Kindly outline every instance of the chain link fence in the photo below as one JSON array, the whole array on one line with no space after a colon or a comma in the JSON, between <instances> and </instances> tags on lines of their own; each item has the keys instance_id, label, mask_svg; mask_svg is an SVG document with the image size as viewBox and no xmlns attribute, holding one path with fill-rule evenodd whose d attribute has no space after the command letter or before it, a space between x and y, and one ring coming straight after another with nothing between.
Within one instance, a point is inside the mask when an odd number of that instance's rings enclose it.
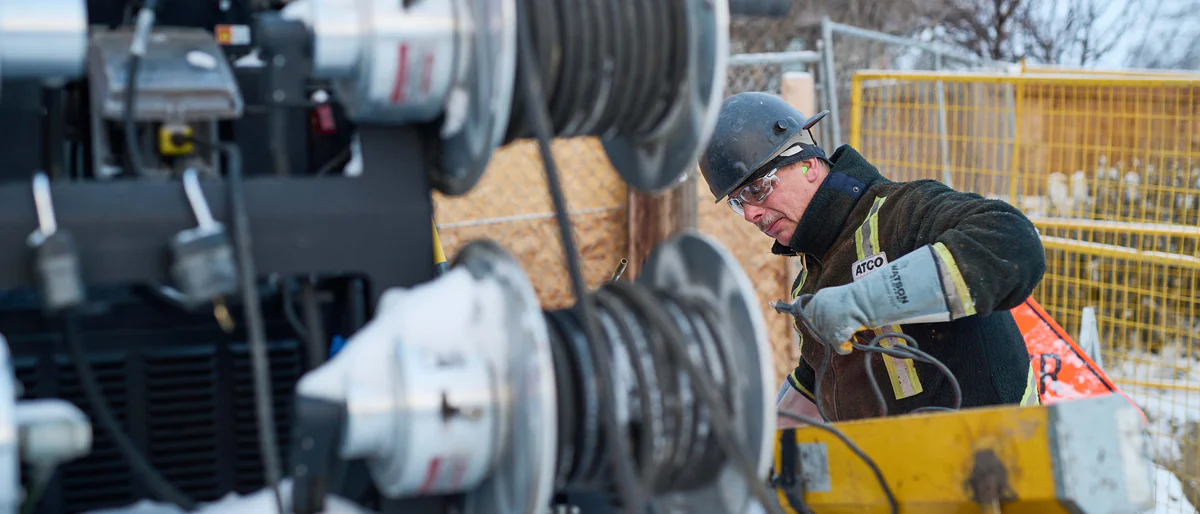
<instances>
[{"instance_id":1,"label":"chain link fence","mask_svg":"<svg viewBox=\"0 0 1200 514\"><path fill-rule=\"evenodd\" d=\"M1200 76L1072 73L1030 74L862 72L853 77L851 143L893 180L938 179L958 189L1004 200L1022 209L1041 231L1048 269L1034 297L1079 341L1085 311L1095 312L1103 369L1146 413L1154 443L1154 460L1179 481L1181 493L1191 505L1200 504L1200 371L1200 312ZM1191 506L1179 502L1155 512L1195 512Z\"/></svg>"},{"instance_id":2,"label":"chain link fence","mask_svg":"<svg viewBox=\"0 0 1200 514\"><path fill-rule=\"evenodd\" d=\"M829 141L833 148L847 142L845 137L850 131L850 96L854 73L863 70L915 71L919 70L948 71L1012 69L1017 64L990 60L950 46L901 37L833 22L827 16L821 19L821 33L819 44L821 59L820 97L823 108L831 111L831 123L824 123L824 141Z\"/></svg>"}]
</instances>

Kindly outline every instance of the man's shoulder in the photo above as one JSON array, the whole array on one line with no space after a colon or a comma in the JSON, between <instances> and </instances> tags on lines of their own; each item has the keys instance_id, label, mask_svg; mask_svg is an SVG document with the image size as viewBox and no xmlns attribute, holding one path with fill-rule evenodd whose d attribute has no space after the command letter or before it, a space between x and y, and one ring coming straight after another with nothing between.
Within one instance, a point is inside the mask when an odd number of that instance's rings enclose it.
<instances>
[{"instance_id":1,"label":"man's shoulder","mask_svg":"<svg viewBox=\"0 0 1200 514\"><path fill-rule=\"evenodd\" d=\"M891 199L903 199L922 201L928 201L938 199L942 196L946 199L967 200L985 199L985 197L975 193L957 190L940 181L933 179L917 179L909 181L896 181L886 180L875 184L867 191L877 196L885 196Z\"/></svg>"}]
</instances>

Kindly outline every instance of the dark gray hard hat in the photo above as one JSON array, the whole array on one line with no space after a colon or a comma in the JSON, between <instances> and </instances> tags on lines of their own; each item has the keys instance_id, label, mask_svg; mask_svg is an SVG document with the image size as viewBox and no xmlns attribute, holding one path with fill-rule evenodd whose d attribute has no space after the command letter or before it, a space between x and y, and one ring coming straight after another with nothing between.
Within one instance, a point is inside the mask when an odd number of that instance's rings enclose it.
<instances>
[{"instance_id":1,"label":"dark gray hard hat","mask_svg":"<svg viewBox=\"0 0 1200 514\"><path fill-rule=\"evenodd\" d=\"M698 160L701 172L717 202L721 200L768 164L780 165L778 159L784 151L798 144L802 147L799 152L789 152L788 161L792 162L815 157L826 159L824 152L817 146L810 129L829 113L824 110L809 119L777 95L759 92L746 92L731 96L723 102L715 128L707 148Z\"/></svg>"}]
</instances>

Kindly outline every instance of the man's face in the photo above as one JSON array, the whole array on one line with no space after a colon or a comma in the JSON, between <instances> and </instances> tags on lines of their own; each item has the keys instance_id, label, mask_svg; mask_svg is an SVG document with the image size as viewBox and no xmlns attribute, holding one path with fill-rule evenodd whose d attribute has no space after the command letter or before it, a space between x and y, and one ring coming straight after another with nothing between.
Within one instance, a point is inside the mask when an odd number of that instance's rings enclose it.
<instances>
[{"instance_id":1,"label":"man's face","mask_svg":"<svg viewBox=\"0 0 1200 514\"><path fill-rule=\"evenodd\" d=\"M788 245L802 217L826 172L818 159L809 159L780 168L776 173L777 180L770 193L761 203L755 204L747 202L742 205L744 218L755 225L758 229L784 245ZM743 188L734 191L732 196L737 196Z\"/></svg>"}]
</instances>

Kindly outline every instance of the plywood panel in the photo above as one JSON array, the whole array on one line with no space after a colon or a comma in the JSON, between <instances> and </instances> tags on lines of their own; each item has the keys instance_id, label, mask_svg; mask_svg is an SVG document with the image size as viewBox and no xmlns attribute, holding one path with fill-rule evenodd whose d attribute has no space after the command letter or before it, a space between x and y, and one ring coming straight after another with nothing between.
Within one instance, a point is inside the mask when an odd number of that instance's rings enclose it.
<instances>
[{"instance_id":1,"label":"plywood panel","mask_svg":"<svg viewBox=\"0 0 1200 514\"><path fill-rule=\"evenodd\" d=\"M773 240L734 212L723 202L715 204L706 184L700 180L697 189L699 200L699 230L714 238L735 256L748 275L758 295L758 301L764 318L774 354L775 373L774 377L780 386L784 376L792 371L798 362L799 356L798 348L791 324L791 317L777 313L769 305L770 301L787 299L789 295L788 289L794 277L790 270L790 259L770 253Z\"/></svg>"}]
</instances>

